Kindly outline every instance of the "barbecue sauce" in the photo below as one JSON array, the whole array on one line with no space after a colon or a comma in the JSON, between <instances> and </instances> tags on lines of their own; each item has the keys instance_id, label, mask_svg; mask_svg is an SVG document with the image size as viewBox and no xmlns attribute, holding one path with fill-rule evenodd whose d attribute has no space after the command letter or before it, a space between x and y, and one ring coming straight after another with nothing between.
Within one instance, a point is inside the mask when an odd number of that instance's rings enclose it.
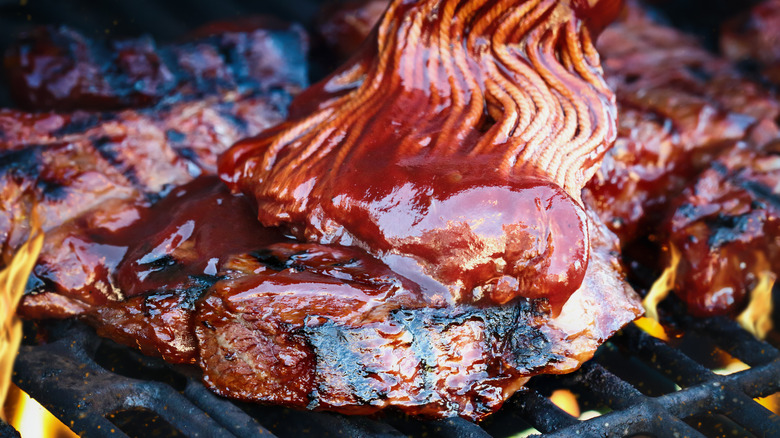
<instances>
[{"instance_id":1,"label":"barbecue sauce","mask_svg":"<svg viewBox=\"0 0 780 438\"><path fill-rule=\"evenodd\" d=\"M169 195L151 208L142 210L138 219L134 224L105 238L105 244L126 248L123 260L118 264L115 279L118 287L129 297L153 290L170 289L198 278L215 281L224 261L228 256L258 249L273 243L287 240L278 230L261 226L256 220L254 210L245 197L232 195L215 177L203 177L173 190Z\"/></svg>"},{"instance_id":2,"label":"barbecue sauce","mask_svg":"<svg viewBox=\"0 0 780 438\"><path fill-rule=\"evenodd\" d=\"M616 134L614 97L602 77L592 39L617 12L621 2L612 0L483 2L467 0L407 2L391 1L371 40L343 67L294 101L288 122L260 136L240 142L220 158L220 177L233 189L255 199L262 224L283 227L302 241L361 247L425 289L432 303L468 303L505 304L517 298L546 298L557 309L581 285L588 263L589 237L580 193L585 182L594 174Z\"/></svg>"}]
</instances>

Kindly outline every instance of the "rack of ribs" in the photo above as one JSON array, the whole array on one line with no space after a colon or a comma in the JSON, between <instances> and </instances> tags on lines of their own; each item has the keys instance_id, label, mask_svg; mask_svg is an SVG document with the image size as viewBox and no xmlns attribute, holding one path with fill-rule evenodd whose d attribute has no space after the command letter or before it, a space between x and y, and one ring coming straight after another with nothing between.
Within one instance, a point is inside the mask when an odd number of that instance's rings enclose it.
<instances>
[{"instance_id":1,"label":"rack of ribs","mask_svg":"<svg viewBox=\"0 0 780 438\"><path fill-rule=\"evenodd\" d=\"M3 172L9 205L18 209L6 219L5 248L14 248L24 234L29 208L36 207L43 220L47 238L19 312L30 318L81 317L102 334L173 362L197 363L203 370L204 382L220 394L247 400L351 413L367 413L390 407L431 417L460 416L475 420L492 413L534 374L570 372L589 359L604 340L642 312L636 295L624 280L615 237L580 195L584 185L597 171L617 132L615 99L604 80L593 40L619 8L619 1L448 1L392 2L375 34L376 41L336 73L298 96L286 121L256 134L276 122L281 111L264 92L245 99L241 89L204 98L161 100L151 108L99 114L36 115L9 113L8 119L44 141L24 145L22 135L10 134L2 152L12 159ZM224 184L212 176L219 153L218 170ZM237 136L247 138L222 153Z\"/></svg>"}]
</instances>

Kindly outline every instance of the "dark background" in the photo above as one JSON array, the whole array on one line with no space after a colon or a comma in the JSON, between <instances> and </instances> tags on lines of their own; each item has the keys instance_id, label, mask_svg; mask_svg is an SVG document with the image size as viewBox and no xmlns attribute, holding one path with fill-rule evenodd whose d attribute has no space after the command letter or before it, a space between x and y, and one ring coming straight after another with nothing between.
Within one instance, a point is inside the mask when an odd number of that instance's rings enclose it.
<instances>
[{"instance_id":1,"label":"dark background","mask_svg":"<svg viewBox=\"0 0 780 438\"><path fill-rule=\"evenodd\" d=\"M267 14L289 21L299 22L311 29L311 24L317 17L323 5L341 2L346 0L0 0L0 54L18 36L36 25L53 24L67 24L92 37L116 37L149 34L162 43L174 40L189 31L210 21L227 19L255 14ZM731 17L760 0L647 0L658 8L674 25L699 34L710 49L716 49L718 26L727 17ZM0 107L12 106L6 89L0 85ZM326 72L315 63L311 70L315 80Z\"/></svg>"}]
</instances>

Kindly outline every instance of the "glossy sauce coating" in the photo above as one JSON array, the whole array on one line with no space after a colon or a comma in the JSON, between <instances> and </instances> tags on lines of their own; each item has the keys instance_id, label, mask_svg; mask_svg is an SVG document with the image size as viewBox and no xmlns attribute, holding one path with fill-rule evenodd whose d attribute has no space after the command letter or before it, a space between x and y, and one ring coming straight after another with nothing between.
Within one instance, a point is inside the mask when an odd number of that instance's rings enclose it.
<instances>
[{"instance_id":1,"label":"glossy sauce coating","mask_svg":"<svg viewBox=\"0 0 780 438\"><path fill-rule=\"evenodd\" d=\"M615 136L614 98L601 77L598 56L592 46L593 31L618 11L619 2L477 1L392 2L376 30L377 44L367 46L339 71L301 96L293 105L289 122L259 137L240 142L222 157L219 174L233 189L255 197L263 224L285 227L301 240L359 246L423 286L432 302L484 302L502 304L518 297L545 298L560 305L578 288L587 267L588 233L579 192L592 175Z\"/></svg>"},{"instance_id":2,"label":"glossy sauce coating","mask_svg":"<svg viewBox=\"0 0 780 438\"><path fill-rule=\"evenodd\" d=\"M256 221L254 210L244 197L231 195L215 177L202 177L173 190L168 196L151 207L140 201L111 201L58 229L47 237L46 251L34 271L33 293L55 291L86 306L101 305L152 292L197 289L201 292L214 282L225 258L231 255L260 248L270 243L287 240L276 230L263 227ZM56 302L50 310L34 305L37 295L31 295L28 302L23 303L21 310L24 314L36 313L37 317L60 317Z\"/></svg>"},{"instance_id":3,"label":"glossy sauce coating","mask_svg":"<svg viewBox=\"0 0 780 438\"><path fill-rule=\"evenodd\" d=\"M780 147L776 141L757 151L745 146L731 148L720 155L711 168L702 173L673 203L674 214L664 223L669 243L682 254L676 277L675 292L687 303L689 312L701 316L724 315L736 316L745 306L750 292L758 283L762 275L780 272L780 197Z\"/></svg>"}]
</instances>

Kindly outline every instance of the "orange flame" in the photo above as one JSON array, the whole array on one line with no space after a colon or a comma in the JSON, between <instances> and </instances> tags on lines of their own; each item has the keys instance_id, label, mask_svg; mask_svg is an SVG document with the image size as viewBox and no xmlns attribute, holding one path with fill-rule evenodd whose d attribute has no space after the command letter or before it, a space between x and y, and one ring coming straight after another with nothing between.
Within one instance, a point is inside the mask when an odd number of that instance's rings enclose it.
<instances>
[{"instance_id":1,"label":"orange flame","mask_svg":"<svg viewBox=\"0 0 780 438\"><path fill-rule=\"evenodd\" d=\"M58 419L35 400L12 383L9 389L7 402L5 407L9 424L18 430L23 438L75 438L78 436L73 432Z\"/></svg>"},{"instance_id":2,"label":"orange flame","mask_svg":"<svg viewBox=\"0 0 780 438\"><path fill-rule=\"evenodd\" d=\"M564 389L559 389L554 391L550 397L550 401L565 412L575 417L579 417L581 413L579 405L575 395L570 390Z\"/></svg>"},{"instance_id":3,"label":"orange flame","mask_svg":"<svg viewBox=\"0 0 780 438\"><path fill-rule=\"evenodd\" d=\"M36 214L31 214L31 232L28 241L21 246L12 258L10 262L0 273L0 402L4 402L8 392L14 362L22 336L21 327L21 322L15 315L17 305L22 296L29 276L34 266L42 247L44 237ZM5 419L4 411L0 409L0 416Z\"/></svg>"},{"instance_id":4,"label":"orange flame","mask_svg":"<svg viewBox=\"0 0 780 438\"><path fill-rule=\"evenodd\" d=\"M736 319L742 327L750 332L759 339L765 339L767 334L772 330L772 312L773 308L772 299L772 291L776 278L775 274L770 271L762 271L759 275L759 281L755 288L751 291L749 303L747 307Z\"/></svg>"},{"instance_id":5,"label":"orange flame","mask_svg":"<svg viewBox=\"0 0 780 438\"><path fill-rule=\"evenodd\" d=\"M666 298L674 286L676 278L676 273L680 258L680 252L672 245L670 245L671 260L669 264L658 279L654 282L648 294L643 301L643 305L646 311L646 316L651 319L657 321L659 320L657 309L658 304Z\"/></svg>"},{"instance_id":6,"label":"orange flame","mask_svg":"<svg viewBox=\"0 0 780 438\"><path fill-rule=\"evenodd\" d=\"M755 401L771 411L776 414L780 416L780 394L774 394L766 397L754 399Z\"/></svg>"},{"instance_id":7,"label":"orange flame","mask_svg":"<svg viewBox=\"0 0 780 438\"><path fill-rule=\"evenodd\" d=\"M670 338L665 329L657 320L647 317L641 317L633 322L639 328L652 336L667 342L671 339Z\"/></svg>"}]
</instances>

